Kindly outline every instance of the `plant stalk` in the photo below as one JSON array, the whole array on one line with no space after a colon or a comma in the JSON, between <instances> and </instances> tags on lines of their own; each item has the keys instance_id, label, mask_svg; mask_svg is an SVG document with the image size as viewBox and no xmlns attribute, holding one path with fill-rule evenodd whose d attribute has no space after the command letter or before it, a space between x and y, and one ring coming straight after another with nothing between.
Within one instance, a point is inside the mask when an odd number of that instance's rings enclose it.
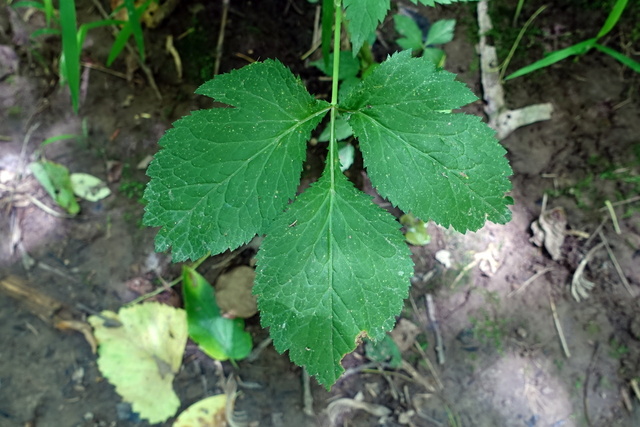
<instances>
[{"instance_id":1,"label":"plant stalk","mask_svg":"<svg viewBox=\"0 0 640 427\"><path fill-rule=\"evenodd\" d=\"M338 163L336 134L335 130L336 126L339 82L338 78L340 65L340 44L342 20L341 0L334 0L334 29L333 52L332 86L331 97L330 126L330 138L328 150L329 152L329 165L331 172L331 181L334 182L334 178L335 170L339 167Z\"/></svg>"}]
</instances>

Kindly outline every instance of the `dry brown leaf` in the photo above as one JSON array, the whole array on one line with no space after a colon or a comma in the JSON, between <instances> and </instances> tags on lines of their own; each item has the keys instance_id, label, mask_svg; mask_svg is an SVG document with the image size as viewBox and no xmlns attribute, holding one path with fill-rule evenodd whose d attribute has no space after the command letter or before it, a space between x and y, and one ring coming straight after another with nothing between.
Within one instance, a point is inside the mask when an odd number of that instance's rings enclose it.
<instances>
[{"instance_id":1,"label":"dry brown leaf","mask_svg":"<svg viewBox=\"0 0 640 427\"><path fill-rule=\"evenodd\" d=\"M257 313L257 305L255 296L251 293L255 277L255 271L251 267L245 266L240 266L227 273L221 275L218 279L215 286L216 292L216 300L221 311L225 317L232 318L247 318L251 317Z\"/></svg>"}]
</instances>

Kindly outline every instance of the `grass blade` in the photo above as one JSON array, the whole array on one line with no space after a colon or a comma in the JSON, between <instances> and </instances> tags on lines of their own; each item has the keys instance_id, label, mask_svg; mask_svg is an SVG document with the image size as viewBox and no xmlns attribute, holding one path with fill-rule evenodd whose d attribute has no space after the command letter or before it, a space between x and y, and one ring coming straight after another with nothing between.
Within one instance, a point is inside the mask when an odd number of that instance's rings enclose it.
<instances>
[{"instance_id":1,"label":"grass blade","mask_svg":"<svg viewBox=\"0 0 640 427\"><path fill-rule=\"evenodd\" d=\"M520 69L506 77L505 81L528 74L534 71L547 67L571 56L581 55L587 52L595 43L596 39L592 38L577 44L561 50L553 52L544 58Z\"/></svg>"},{"instance_id":2,"label":"grass blade","mask_svg":"<svg viewBox=\"0 0 640 427\"><path fill-rule=\"evenodd\" d=\"M609 15L606 20L603 26L598 33L597 38L601 38L612 30L618 21L628 2L628 0L617 0L617 1Z\"/></svg>"},{"instance_id":3,"label":"grass blade","mask_svg":"<svg viewBox=\"0 0 640 427\"><path fill-rule=\"evenodd\" d=\"M602 52L607 54L633 70L638 73L640 73L640 63L611 48L599 44L595 44L594 47Z\"/></svg>"},{"instance_id":4,"label":"grass blade","mask_svg":"<svg viewBox=\"0 0 640 427\"><path fill-rule=\"evenodd\" d=\"M11 5L12 8L19 8L23 7L28 8L34 8L41 11L44 11L44 5L36 1L35 1L23 0L25 1L20 1L16 2Z\"/></svg>"},{"instance_id":5,"label":"grass blade","mask_svg":"<svg viewBox=\"0 0 640 427\"><path fill-rule=\"evenodd\" d=\"M112 63L124 48L128 40L131 35L131 26L124 26L118 34L113 44L107 60L107 66L110 66Z\"/></svg>"},{"instance_id":6,"label":"grass blade","mask_svg":"<svg viewBox=\"0 0 640 427\"><path fill-rule=\"evenodd\" d=\"M51 21L54 16L55 11L52 0L43 0L44 10L45 15L46 19L46 26L50 28Z\"/></svg>"},{"instance_id":7,"label":"grass blade","mask_svg":"<svg viewBox=\"0 0 640 427\"><path fill-rule=\"evenodd\" d=\"M61 69L64 79L69 85L73 109L77 114L79 102L80 78L80 65L79 63L80 51L77 38L75 0L66 0L60 2L60 17L62 33L62 44L64 60L64 65Z\"/></svg>"},{"instance_id":8,"label":"grass blade","mask_svg":"<svg viewBox=\"0 0 640 427\"><path fill-rule=\"evenodd\" d=\"M149 1L139 9L136 9L134 2L134 0L123 0L128 13L128 20L124 27L130 27L130 30L134 37L142 62L144 62L145 58L144 39L140 22L140 15L148 6L150 2Z\"/></svg>"}]
</instances>

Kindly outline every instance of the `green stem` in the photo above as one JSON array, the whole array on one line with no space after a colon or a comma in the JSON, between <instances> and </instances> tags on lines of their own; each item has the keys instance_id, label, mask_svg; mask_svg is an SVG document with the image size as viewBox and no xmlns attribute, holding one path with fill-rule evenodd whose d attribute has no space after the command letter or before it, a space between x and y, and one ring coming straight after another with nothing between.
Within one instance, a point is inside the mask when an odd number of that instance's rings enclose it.
<instances>
[{"instance_id":1,"label":"green stem","mask_svg":"<svg viewBox=\"0 0 640 427\"><path fill-rule=\"evenodd\" d=\"M334 0L334 31L333 56L332 87L331 100L330 125L329 160L328 158L331 175L332 185L335 177L335 171L338 167L337 145L335 131L336 125L338 98L338 93L339 81L338 79L340 63L340 46L342 18L341 0Z\"/></svg>"}]
</instances>

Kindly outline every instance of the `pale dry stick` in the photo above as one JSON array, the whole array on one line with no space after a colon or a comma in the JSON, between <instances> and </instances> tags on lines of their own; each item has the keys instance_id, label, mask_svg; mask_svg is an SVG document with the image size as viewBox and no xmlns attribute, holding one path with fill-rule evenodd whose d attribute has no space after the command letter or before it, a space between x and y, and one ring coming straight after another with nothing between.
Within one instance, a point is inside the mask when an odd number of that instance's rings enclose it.
<instances>
[{"instance_id":1,"label":"pale dry stick","mask_svg":"<svg viewBox=\"0 0 640 427\"><path fill-rule=\"evenodd\" d=\"M140 57L130 45L128 41L125 46L129 54L133 55L137 59L138 64L145 74L150 85L159 100L162 100L162 95L156 84L153 74ZM98 0L92 0L94 5L99 12L105 20L109 20L109 15L105 10ZM115 35L117 35L118 29L114 24L111 28Z\"/></svg>"},{"instance_id":2,"label":"pale dry stick","mask_svg":"<svg viewBox=\"0 0 640 427\"><path fill-rule=\"evenodd\" d=\"M29 194L26 195L32 203L46 213L52 216L60 218L66 218L68 219L75 217L72 215L58 212L51 208L46 205L33 196Z\"/></svg>"},{"instance_id":3,"label":"pale dry stick","mask_svg":"<svg viewBox=\"0 0 640 427\"><path fill-rule=\"evenodd\" d=\"M583 387L583 409L585 417L587 424L591 427L593 426L589 415L588 404L588 385L590 376L593 369L595 365L597 359L599 348L599 343L596 341L592 355L591 360L587 369L586 375Z\"/></svg>"},{"instance_id":4,"label":"pale dry stick","mask_svg":"<svg viewBox=\"0 0 640 427\"><path fill-rule=\"evenodd\" d=\"M631 387L637 399L640 401L640 386L639 388L637 379L633 378L630 382Z\"/></svg>"},{"instance_id":5,"label":"pale dry stick","mask_svg":"<svg viewBox=\"0 0 640 427\"><path fill-rule=\"evenodd\" d=\"M425 298L426 298L426 305L428 317L432 328L433 328L436 339L436 344L435 348L437 356L438 362L441 365L445 363L445 359L444 348L442 337L440 331L439 324L436 317L436 312L434 303L433 298L431 294L427 294Z\"/></svg>"},{"instance_id":6,"label":"pale dry stick","mask_svg":"<svg viewBox=\"0 0 640 427\"><path fill-rule=\"evenodd\" d=\"M633 203L640 201L640 196L635 196L628 199L616 202L614 202L610 203L612 207L622 206L623 205ZM600 208L601 211L607 210L607 206Z\"/></svg>"},{"instance_id":7,"label":"pale dry stick","mask_svg":"<svg viewBox=\"0 0 640 427\"><path fill-rule=\"evenodd\" d=\"M599 235L601 239L604 244L608 254L613 263L616 270L625 288L629 294L633 297L634 295L629 283L624 273L607 240L602 231L599 231Z\"/></svg>"},{"instance_id":8,"label":"pale dry stick","mask_svg":"<svg viewBox=\"0 0 640 427\"><path fill-rule=\"evenodd\" d=\"M227 23L228 17L228 13L230 5L230 0L222 0L222 14L220 26L216 48L215 53L215 57L213 73L214 75L218 75L220 67L223 48L225 31Z\"/></svg>"},{"instance_id":9,"label":"pale dry stick","mask_svg":"<svg viewBox=\"0 0 640 427\"><path fill-rule=\"evenodd\" d=\"M178 76L178 80L182 82L183 71L182 62L180 56L173 43L173 35L168 35L166 39L165 49L173 58L176 69Z\"/></svg>"},{"instance_id":10,"label":"pale dry stick","mask_svg":"<svg viewBox=\"0 0 640 427\"><path fill-rule=\"evenodd\" d=\"M313 29L311 48L302 55L300 59L304 61L316 51L320 47L322 43L321 38L320 19L321 15L321 7L317 5L314 18L314 31Z\"/></svg>"},{"instance_id":11,"label":"pale dry stick","mask_svg":"<svg viewBox=\"0 0 640 427\"><path fill-rule=\"evenodd\" d=\"M548 267L547 267L542 270L536 273L528 279L518 288L508 294L507 297L508 298L523 291L531 284L540 277L549 272L554 270L554 268Z\"/></svg>"},{"instance_id":12,"label":"pale dry stick","mask_svg":"<svg viewBox=\"0 0 640 427\"><path fill-rule=\"evenodd\" d=\"M571 356L560 322L557 312L556 307L551 294L551 292L548 288L548 294L551 308L555 326L559 336L565 356L569 359Z\"/></svg>"},{"instance_id":13,"label":"pale dry stick","mask_svg":"<svg viewBox=\"0 0 640 427\"><path fill-rule=\"evenodd\" d=\"M155 271L157 278L162 282L163 286L157 288L152 291L138 297L123 306L132 306L141 302L147 299L157 295L171 288L182 281L182 276L177 277L177 278L170 282L166 282L161 276L158 271ZM199 265L207 259L210 255L210 252L198 260L194 262L191 266L193 269L197 269ZM225 265L230 261L226 258L219 263L215 264L212 268L215 268L221 265Z\"/></svg>"},{"instance_id":14,"label":"pale dry stick","mask_svg":"<svg viewBox=\"0 0 640 427\"><path fill-rule=\"evenodd\" d=\"M439 377L435 368L428 357L424 351L416 341L414 345L419 353L420 353L436 383L438 389L443 391L444 386Z\"/></svg>"},{"instance_id":15,"label":"pale dry stick","mask_svg":"<svg viewBox=\"0 0 640 427\"><path fill-rule=\"evenodd\" d=\"M618 223L617 216L610 201L606 199L605 204L605 205L608 211L614 226L614 231L619 235L621 234L621 230Z\"/></svg>"},{"instance_id":16,"label":"pale dry stick","mask_svg":"<svg viewBox=\"0 0 640 427\"><path fill-rule=\"evenodd\" d=\"M80 62L83 67L106 73L122 79L127 80L127 77L125 73L123 73L95 64L88 62Z\"/></svg>"},{"instance_id":17,"label":"pale dry stick","mask_svg":"<svg viewBox=\"0 0 640 427\"><path fill-rule=\"evenodd\" d=\"M313 397L310 386L310 376L307 370L303 367L301 375L302 375L303 395L303 412L307 415L312 417L316 415L315 414L313 408Z\"/></svg>"},{"instance_id":18,"label":"pale dry stick","mask_svg":"<svg viewBox=\"0 0 640 427\"><path fill-rule=\"evenodd\" d=\"M588 246L591 241L599 234L608 220L608 217L605 216L600 223L596 228L594 231L584 243L584 246Z\"/></svg>"}]
</instances>

